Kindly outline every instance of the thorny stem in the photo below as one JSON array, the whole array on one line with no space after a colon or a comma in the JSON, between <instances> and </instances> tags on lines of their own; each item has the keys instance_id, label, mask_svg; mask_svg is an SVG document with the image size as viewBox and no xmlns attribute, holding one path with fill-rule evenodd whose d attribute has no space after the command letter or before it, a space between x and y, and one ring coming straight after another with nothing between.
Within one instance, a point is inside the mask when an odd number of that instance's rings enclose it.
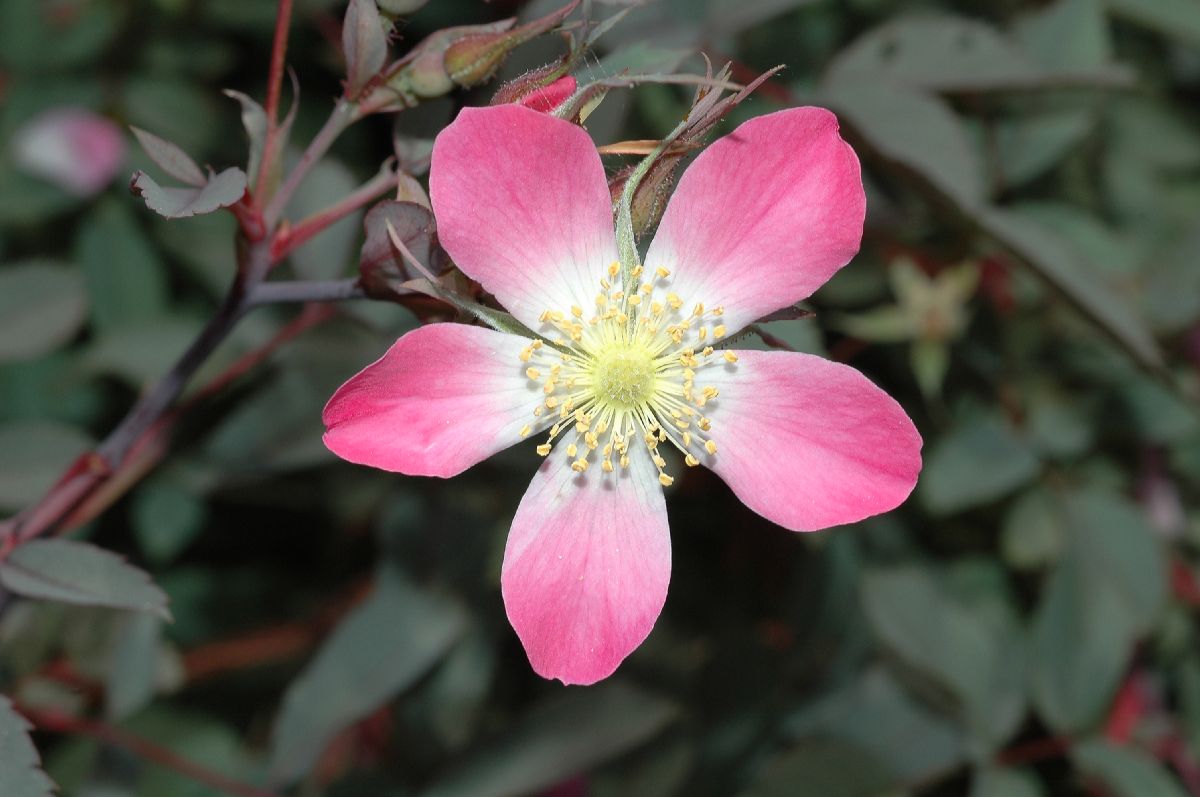
<instances>
[{"instance_id":1,"label":"thorny stem","mask_svg":"<svg viewBox=\"0 0 1200 797\"><path fill-rule=\"evenodd\" d=\"M273 229L280 219L287 204L311 169L326 153L338 136L359 117L357 105L340 98L327 120L311 141L299 160L280 188L272 197L263 214L266 229Z\"/></svg>"},{"instance_id":2,"label":"thorny stem","mask_svg":"<svg viewBox=\"0 0 1200 797\"><path fill-rule=\"evenodd\" d=\"M267 127L259 169L254 185L260 192L266 182L270 166L274 159L278 136L278 113L292 8L292 0L278 0L277 11L268 81L268 91L265 108Z\"/></svg>"},{"instance_id":3,"label":"thorny stem","mask_svg":"<svg viewBox=\"0 0 1200 797\"><path fill-rule=\"evenodd\" d=\"M221 773L200 765L156 743L125 730L98 721L74 717L58 711L38 709L18 704L18 711L40 729L49 732L87 736L108 744L125 749L145 759L177 772L193 780L235 797L276 797L275 793L233 779Z\"/></svg>"}]
</instances>

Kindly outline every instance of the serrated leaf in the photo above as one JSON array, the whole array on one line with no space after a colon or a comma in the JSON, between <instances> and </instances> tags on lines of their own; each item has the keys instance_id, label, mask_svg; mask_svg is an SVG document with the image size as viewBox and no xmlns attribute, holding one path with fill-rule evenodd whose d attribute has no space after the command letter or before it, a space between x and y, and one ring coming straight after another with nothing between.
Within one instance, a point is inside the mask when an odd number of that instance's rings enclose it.
<instances>
[{"instance_id":1,"label":"serrated leaf","mask_svg":"<svg viewBox=\"0 0 1200 797\"><path fill-rule=\"evenodd\" d=\"M1084 773L1102 783L1114 797L1185 797L1187 793L1161 764L1149 755L1134 748L1117 746L1106 741L1096 740L1079 743L1071 751L1071 761Z\"/></svg>"},{"instance_id":2,"label":"serrated leaf","mask_svg":"<svg viewBox=\"0 0 1200 797\"><path fill-rule=\"evenodd\" d=\"M68 341L79 329L87 317L87 300L82 277L77 271L46 261L27 261L0 269L0 362L30 359L52 351Z\"/></svg>"},{"instance_id":3,"label":"serrated leaf","mask_svg":"<svg viewBox=\"0 0 1200 797\"><path fill-rule=\"evenodd\" d=\"M388 53L386 36L384 32L382 20L374 0L351 0L347 8L342 31L342 44L347 66L347 94L353 98L363 86L382 69Z\"/></svg>"},{"instance_id":4,"label":"serrated leaf","mask_svg":"<svg viewBox=\"0 0 1200 797\"><path fill-rule=\"evenodd\" d=\"M28 734L31 725L15 711L8 697L0 694L0 793L6 797L53 797L56 791L55 785L42 770L39 756Z\"/></svg>"},{"instance_id":5,"label":"serrated leaf","mask_svg":"<svg viewBox=\"0 0 1200 797\"><path fill-rule=\"evenodd\" d=\"M244 194L247 186L247 175L239 168L232 167L211 176L203 186L196 188L165 188L158 185L150 176L143 172L136 172L131 185L131 190L143 199L151 210L169 219L183 218L210 213L238 202Z\"/></svg>"},{"instance_id":6,"label":"serrated leaf","mask_svg":"<svg viewBox=\"0 0 1200 797\"><path fill-rule=\"evenodd\" d=\"M542 790L635 748L658 733L677 716L678 710L674 704L657 695L615 681L583 690L573 690L541 705L507 726L502 737L464 760L423 793L421 797L512 797Z\"/></svg>"},{"instance_id":7,"label":"serrated leaf","mask_svg":"<svg viewBox=\"0 0 1200 797\"><path fill-rule=\"evenodd\" d=\"M90 544L64 540L33 540L17 547L0 565L0 583L13 592L28 597L86 606L98 606L147 612L169 620L166 595L152 582L147 574L129 564L120 556Z\"/></svg>"},{"instance_id":8,"label":"serrated leaf","mask_svg":"<svg viewBox=\"0 0 1200 797\"><path fill-rule=\"evenodd\" d=\"M130 127L143 149L155 164L169 175L186 184L199 187L208 182L203 172L191 157L175 144L135 126Z\"/></svg>"},{"instance_id":9,"label":"serrated leaf","mask_svg":"<svg viewBox=\"0 0 1200 797\"><path fill-rule=\"evenodd\" d=\"M444 655L463 630L464 617L458 605L419 589L400 574L388 569L380 572L373 594L344 619L298 678L290 685L272 733L269 769L275 781L291 782L309 772L328 743L339 731L378 708L410 685Z\"/></svg>"}]
</instances>

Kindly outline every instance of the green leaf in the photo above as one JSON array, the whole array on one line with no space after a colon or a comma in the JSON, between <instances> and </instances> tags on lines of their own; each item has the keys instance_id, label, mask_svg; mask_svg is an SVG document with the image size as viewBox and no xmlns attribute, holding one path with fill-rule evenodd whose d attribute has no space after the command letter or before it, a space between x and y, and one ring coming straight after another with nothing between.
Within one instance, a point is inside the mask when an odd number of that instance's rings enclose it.
<instances>
[{"instance_id":1,"label":"green leaf","mask_svg":"<svg viewBox=\"0 0 1200 797\"><path fill-rule=\"evenodd\" d=\"M1112 292L1080 258L1079 253L1055 231L1011 210L992 208L978 214L977 219L983 229L1005 248L1029 266L1039 276L1118 343L1142 365L1157 370L1162 368L1162 356L1157 343L1145 323L1121 297Z\"/></svg>"},{"instance_id":2,"label":"green leaf","mask_svg":"<svg viewBox=\"0 0 1200 797\"><path fill-rule=\"evenodd\" d=\"M973 779L969 797L1042 797L1045 793L1039 780L1032 774L1024 770L989 768L978 771Z\"/></svg>"},{"instance_id":3,"label":"green leaf","mask_svg":"<svg viewBox=\"0 0 1200 797\"><path fill-rule=\"evenodd\" d=\"M799 794L810 794L825 797L879 797L899 783L876 758L864 751L840 741L810 740L770 761L765 770L748 789L742 792L743 797L792 797Z\"/></svg>"},{"instance_id":4,"label":"green leaf","mask_svg":"<svg viewBox=\"0 0 1200 797\"><path fill-rule=\"evenodd\" d=\"M851 684L827 695L788 718L785 723L785 732L791 739L828 738L839 740L870 753L889 768L897 780L905 782L921 781L936 773L954 770L965 758L964 737L959 728L916 702L885 669L877 668L867 671Z\"/></svg>"},{"instance_id":5,"label":"green leaf","mask_svg":"<svg viewBox=\"0 0 1200 797\"><path fill-rule=\"evenodd\" d=\"M1155 31L1169 37L1175 38L1192 45L1200 46L1200 15L1197 11L1195 0L1104 0L1112 14Z\"/></svg>"},{"instance_id":6,"label":"green leaf","mask_svg":"<svg viewBox=\"0 0 1200 797\"><path fill-rule=\"evenodd\" d=\"M995 142L997 158L1004 185L1009 188L1021 186L1043 175L1075 150L1094 128L1097 120L1091 111L1079 109L1065 109L999 120L995 128Z\"/></svg>"},{"instance_id":7,"label":"green leaf","mask_svg":"<svg viewBox=\"0 0 1200 797\"><path fill-rule=\"evenodd\" d=\"M179 77L152 76L142 72L134 73L121 83L122 96L126 118L132 124L146 130L152 130L164 139L175 142L185 151L193 154L203 162L218 133L223 116L221 108L210 89L190 80Z\"/></svg>"},{"instance_id":8,"label":"green leaf","mask_svg":"<svg viewBox=\"0 0 1200 797\"><path fill-rule=\"evenodd\" d=\"M870 81L882 76L893 83L939 91L978 91L1001 87L1021 86L1036 82L1042 76L1039 70L1033 65L995 29L982 22L958 17L925 15L900 18L869 31L842 50L830 65L826 78L835 81Z\"/></svg>"},{"instance_id":9,"label":"green leaf","mask_svg":"<svg viewBox=\"0 0 1200 797\"><path fill-rule=\"evenodd\" d=\"M202 530L207 519L207 504L190 491L167 481L156 481L141 486L134 496L131 510L133 530L141 549L150 561L161 564L172 562L195 538Z\"/></svg>"},{"instance_id":10,"label":"green leaf","mask_svg":"<svg viewBox=\"0 0 1200 797\"><path fill-rule=\"evenodd\" d=\"M71 7L71 14L53 14L42 3L31 3L26 0L0 0L0 65L34 73L53 70L66 70L83 65L97 57L120 30L119 6L109 3L91 2Z\"/></svg>"},{"instance_id":11,"label":"green leaf","mask_svg":"<svg viewBox=\"0 0 1200 797\"><path fill-rule=\"evenodd\" d=\"M1056 563L1066 543L1066 534L1057 503L1050 494L1040 488L1036 487L1020 497L1004 516L1001 532L1001 548L1004 561L1017 570L1035 570Z\"/></svg>"},{"instance_id":12,"label":"green leaf","mask_svg":"<svg viewBox=\"0 0 1200 797\"><path fill-rule=\"evenodd\" d=\"M166 218L177 219L210 213L237 203L245 193L247 185L247 176L240 168L231 167L217 174L211 174L205 183L199 187L183 188L163 188L145 172L136 172L131 183L131 190L142 198L151 210Z\"/></svg>"},{"instance_id":13,"label":"green leaf","mask_svg":"<svg viewBox=\"0 0 1200 797\"><path fill-rule=\"evenodd\" d=\"M507 725L503 734L493 743L468 756L425 792L421 797L507 797L541 791L635 748L656 735L678 715L677 707L658 695L617 682L610 681L587 689L567 691L535 708L523 717Z\"/></svg>"},{"instance_id":14,"label":"green leaf","mask_svg":"<svg viewBox=\"0 0 1200 797\"><path fill-rule=\"evenodd\" d=\"M292 782L307 773L336 734L409 687L448 651L463 629L463 613L457 604L420 590L398 572L382 570L371 596L346 617L321 647L314 659L289 687L272 733L269 768L274 780Z\"/></svg>"},{"instance_id":15,"label":"green leaf","mask_svg":"<svg viewBox=\"0 0 1200 797\"><path fill-rule=\"evenodd\" d=\"M41 768L39 755L28 735L30 726L24 718L15 711L8 697L0 694L0 793L7 797L52 797L57 790Z\"/></svg>"},{"instance_id":16,"label":"green leaf","mask_svg":"<svg viewBox=\"0 0 1200 797\"><path fill-rule=\"evenodd\" d=\"M1103 784L1114 797L1186 797L1187 793L1163 766L1147 754L1134 748L1115 745L1106 741L1094 740L1078 744L1071 750L1071 760L1079 770Z\"/></svg>"},{"instance_id":17,"label":"green leaf","mask_svg":"<svg viewBox=\"0 0 1200 797\"><path fill-rule=\"evenodd\" d=\"M201 187L208 181L203 172L191 157L175 144L137 127L130 127L139 143L153 162L169 175L186 184L197 187Z\"/></svg>"},{"instance_id":18,"label":"green leaf","mask_svg":"<svg viewBox=\"0 0 1200 797\"><path fill-rule=\"evenodd\" d=\"M909 566L869 571L862 583L863 605L876 636L906 663L943 686L959 700L966 724L978 749L988 753L1007 740L1022 719L1025 707L1024 677L1025 643L1020 629L1008 617L994 616L951 598L927 568Z\"/></svg>"},{"instance_id":19,"label":"green leaf","mask_svg":"<svg viewBox=\"0 0 1200 797\"><path fill-rule=\"evenodd\" d=\"M116 554L89 544L65 540L35 540L19 545L0 565L0 583L12 591L28 597L86 606L98 606L146 612L170 620L166 595L152 582L146 573L130 565Z\"/></svg>"},{"instance_id":20,"label":"green leaf","mask_svg":"<svg viewBox=\"0 0 1200 797\"><path fill-rule=\"evenodd\" d=\"M151 614L139 613L126 617L116 634L105 680L106 715L114 720L121 720L134 714L149 704L156 691L162 639L162 619Z\"/></svg>"},{"instance_id":21,"label":"green leaf","mask_svg":"<svg viewBox=\"0 0 1200 797\"><path fill-rule=\"evenodd\" d=\"M919 491L924 504L935 514L951 514L996 500L1031 480L1038 473L1039 459L1007 422L995 414L974 418L947 433L932 446L921 477Z\"/></svg>"},{"instance_id":22,"label":"green leaf","mask_svg":"<svg viewBox=\"0 0 1200 797\"><path fill-rule=\"evenodd\" d=\"M73 427L51 421L29 421L0 425L0 508L16 509L26 506L41 497L72 462L92 446L92 439Z\"/></svg>"},{"instance_id":23,"label":"green leaf","mask_svg":"<svg viewBox=\"0 0 1200 797\"><path fill-rule=\"evenodd\" d=\"M1090 491L1066 495L1060 509L1068 534L1068 547L1035 612L1032 633L1032 691L1035 704L1044 721L1058 732L1073 733L1086 730L1101 720L1132 655L1136 641L1148 631L1166 600L1166 564L1162 550L1139 510L1125 500L1103 492Z\"/></svg>"},{"instance_id":24,"label":"green leaf","mask_svg":"<svg viewBox=\"0 0 1200 797\"><path fill-rule=\"evenodd\" d=\"M1022 47L1044 67L1051 69L1084 69L1101 66L1112 60L1112 44L1109 26L1101 0L1057 0L1049 5L1033 10L1018 17L1014 32Z\"/></svg>"},{"instance_id":25,"label":"green leaf","mask_svg":"<svg viewBox=\"0 0 1200 797\"><path fill-rule=\"evenodd\" d=\"M167 289L165 266L133 216L128 204L110 200L104 202L81 223L74 247L75 259L83 269L90 298L93 325L101 332L154 319L166 313Z\"/></svg>"},{"instance_id":26,"label":"green leaf","mask_svg":"<svg viewBox=\"0 0 1200 797\"><path fill-rule=\"evenodd\" d=\"M950 353L948 344L939 340L919 340L910 345L910 365L919 388L926 399L930 400L941 394L943 382L949 367Z\"/></svg>"},{"instance_id":27,"label":"green leaf","mask_svg":"<svg viewBox=\"0 0 1200 797\"><path fill-rule=\"evenodd\" d=\"M877 77L873 80L852 81L847 79L825 83L820 97L849 122L870 151L905 172L916 172L959 206L974 209L982 205L986 192L983 168L977 149L968 137L961 121L942 100L911 88L892 85Z\"/></svg>"},{"instance_id":28,"label":"green leaf","mask_svg":"<svg viewBox=\"0 0 1200 797\"><path fill-rule=\"evenodd\" d=\"M71 339L85 322L87 311L87 300L81 275L70 268L47 261L26 261L0 269L0 362L31 359L53 351Z\"/></svg>"}]
</instances>

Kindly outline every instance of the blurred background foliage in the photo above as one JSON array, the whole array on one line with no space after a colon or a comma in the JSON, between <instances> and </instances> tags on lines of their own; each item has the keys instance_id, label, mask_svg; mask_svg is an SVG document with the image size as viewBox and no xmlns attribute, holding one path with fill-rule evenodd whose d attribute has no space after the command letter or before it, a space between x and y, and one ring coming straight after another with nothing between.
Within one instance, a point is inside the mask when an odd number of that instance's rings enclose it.
<instances>
[{"instance_id":1,"label":"blurred background foliage","mask_svg":"<svg viewBox=\"0 0 1200 797\"><path fill-rule=\"evenodd\" d=\"M1159 797L1200 794L1200 509L1200 423L1200 4L1186 0L657 0L633 11L577 70L582 80L627 69L703 71L700 51L744 81L781 62L788 66L723 125L791 104L830 105L865 164L870 209L862 254L808 303L816 317L766 324L766 341L851 362L902 402L926 438L926 465L916 493L899 511L853 526L799 537L750 513L707 470L688 470L668 492L675 552L671 594L653 635L604 685L569 689L535 676L505 619L497 582L506 531L535 461L532 444L515 448L450 481L404 478L341 463L321 446L320 409L335 387L417 322L402 306L380 303L264 308L249 315L203 369L169 446L106 495L111 508L72 533L136 563L167 594L172 618L4 596L0 628L0 688L29 719L45 770L66 795L97 797L285 793L334 797L673 794L836 797L1093 795ZM44 110L68 104L158 133L218 169L247 160L238 107L221 88L263 97L275 7L269 0L0 0L0 515L19 511L119 420L142 389L164 373L212 313L235 268L232 215L164 221L128 193L122 176L150 164L129 135L120 176L87 199L19 168L19 131ZM339 0L298 0L288 58L302 88L292 141L307 141L340 93ZM392 149L393 119L375 116L347 132L293 200L297 217L368 180ZM691 89L654 85L611 94L587 123L598 143L664 136L689 108ZM440 27L553 11L555 2L436 0L398 25L400 50ZM282 270L310 280L354 275L363 238L359 213L302 247ZM39 797L46 787L8 701L0 702L0 795ZM486 103L497 84L431 101L394 118L402 135L430 139L460 105ZM521 48L500 78L550 61L562 46L549 36ZM240 357L261 351L266 361L219 390L203 391ZM64 581L95 576L63 560ZM602 16L628 3L595 3Z\"/></svg>"}]
</instances>

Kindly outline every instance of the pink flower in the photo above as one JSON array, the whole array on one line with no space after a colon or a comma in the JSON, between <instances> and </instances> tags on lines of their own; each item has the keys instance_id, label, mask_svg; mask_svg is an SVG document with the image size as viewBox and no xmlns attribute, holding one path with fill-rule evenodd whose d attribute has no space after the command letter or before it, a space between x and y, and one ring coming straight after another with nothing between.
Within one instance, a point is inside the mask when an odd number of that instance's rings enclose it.
<instances>
[{"instance_id":1,"label":"pink flower","mask_svg":"<svg viewBox=\"0 0 1200 797\"><path fill-rule=\"evenodd\" d=\"M585 685L606 677L647 637L664 604L670 573L670 544L663 488L673 482L669 451L715 470L746 505L773 522L798 532L849 523L896 507L910 494L919 472L921 438L899 404L848 366L801 353L715 350L713 346L761 316L806 297L857 253L866 205L857 157L839 135L835 116L820 108L796 108L753 119L706 149L682 176L644 261L623 286L606 173L585 130L521 106L466 109L436 140L431 169L431 196L442 243L461 270L478 281L540 338L534 340L472 326L434 323L402 336L383 357L344 384L325 407L326 445L346 460L412 475L450 477L524 438L549 433L537 451L545 458L518 508L505 551L501 585L507 613L539 675Z\"/></svg>"},{"instance_id":2,"label":"pink flower","mask_svg":"<svg viewBox=\"0 0 1200 797\"><path fill-rule=\"evenodd\" d=\"M98 193L108 186L121 168L125 156L126 144L119 127L110 120L85 109L72 107L57 107L44 112L27 122L16 134L13 145L15 163L29 174L45 179L69 193L86 198Z\"/></svg>"}]
</instances>

